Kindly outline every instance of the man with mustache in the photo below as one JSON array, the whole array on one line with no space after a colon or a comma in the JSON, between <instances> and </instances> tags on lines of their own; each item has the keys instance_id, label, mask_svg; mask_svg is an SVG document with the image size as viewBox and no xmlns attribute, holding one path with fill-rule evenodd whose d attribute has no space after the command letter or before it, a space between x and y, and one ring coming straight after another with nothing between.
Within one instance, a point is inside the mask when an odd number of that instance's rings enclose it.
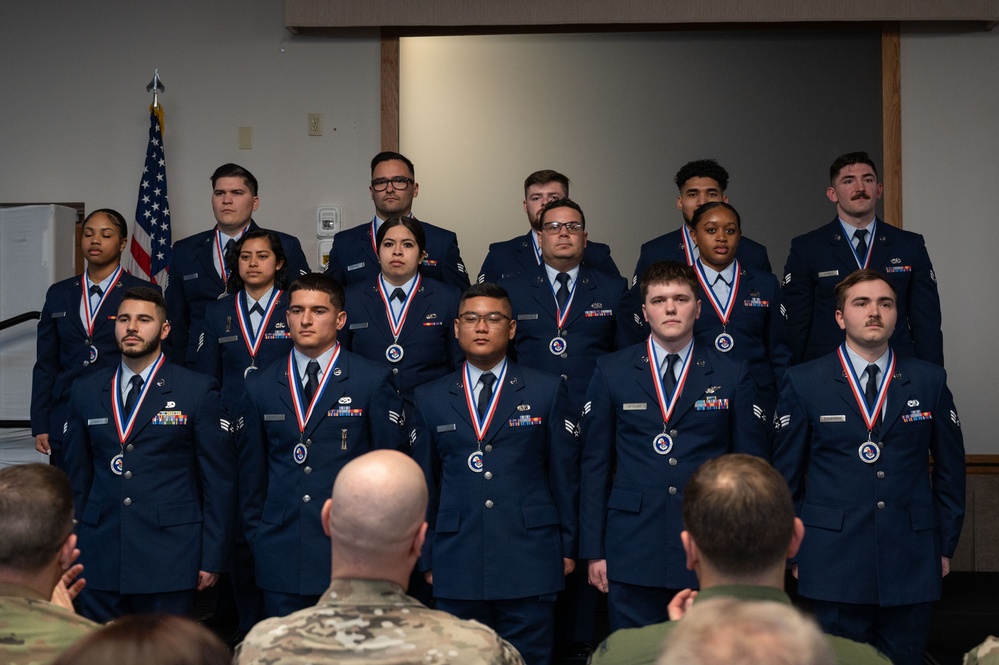
<instances>
[{"instance_id":1,"label":"man with mustache","mask_svg":"<svg viewBox=\"0 0 999 665\"><path fill-rule=\"evenodd\" d=\"M781 386L775 421L774 465L788 483L806 533L794 567L800 596L811 599L813 613L827 633L873 644L897 665L922 664L934 602L940 597L941 578L947 575L961 530L965 506L965 454L959 420L942 367L914 358L901 356L890 343L898 321L897 293L881 271L857 270L836 286L836 322L846 337L837 350L821 358L787 369Z\"/></svg>"},{"instance_id":2,"label":"man with mustache","mask_svg":"<svg viewBox=\"0 0 999 665\"><path fill-rule=\"evenodd\" d=\"M788 323L787 330L795 364L827 355L843 342L843 333L835 324L835 285L847 275L860 268L872 269L885 276L897 293L897 314L899 323L890 342L898 356L913 356L943 366L940 301L934 272L922 236L893 226L876 217L876 206L884 191L874 163L865 151L841 155L831 165L827 198L836 204L837 218L825 226L793 239L782 282Z\"/></svg>"},{"instance_id":3,"label":"man with mustache","mask_svg":"<svg viewBox=\"0 0 999 665\"><path fill-rule=\"evenodd\" d=\"M133 286L122 294L115 321L115 337L121 352L121 362L77 380L71 392L65 436L66 464L75 499L76 530L88 582L76 601L82 615L102 623L127 614L157 612L194 616L196 592L214 585L225 567L236 515L236 459L216 380L165 361L160 345L170 332L164 299L157 289Z\"/></svg>"}]
</instances>

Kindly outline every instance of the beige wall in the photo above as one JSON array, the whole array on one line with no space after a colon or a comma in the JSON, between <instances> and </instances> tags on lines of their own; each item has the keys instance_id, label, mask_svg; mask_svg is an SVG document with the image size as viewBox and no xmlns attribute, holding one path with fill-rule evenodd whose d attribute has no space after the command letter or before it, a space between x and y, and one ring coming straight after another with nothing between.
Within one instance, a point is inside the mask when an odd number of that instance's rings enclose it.
<instances>
[{"instance_id":1,"label":"beige wall","mask_svg":"<svg viewBox=\"0 0 999 665\"><path fill-rule=\"evenodd\" d=\"M258 222L299 235L311 263L316 263L316 206L340 204L348 221L370 218L367 163L379 143L379 48L377 36L331 39L292 37L284 28L282 3L269 0L174 1L162 3L110 0L99 2L2 2L0 11L0 202L49 201L84 201L88 210L112 206L132 219L147 140L149 95L144 90L157 67L168 89L164 95L168 181L175 240L212 226L209 177L217 165L233 160L251 170L261 182ZM307 137L307 113L324 113L325 136ZM253 126L254 149L238 150L238 126Z\"/></svg>"}]
</instances>

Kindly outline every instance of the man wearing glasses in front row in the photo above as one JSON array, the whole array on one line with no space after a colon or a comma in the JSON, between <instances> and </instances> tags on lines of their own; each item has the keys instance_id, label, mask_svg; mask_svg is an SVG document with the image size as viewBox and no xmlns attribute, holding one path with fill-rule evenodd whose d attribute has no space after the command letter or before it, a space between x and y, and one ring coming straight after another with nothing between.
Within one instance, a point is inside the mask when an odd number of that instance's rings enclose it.
<instances>
[{"instance_id":1,"label":"man wearing glasses in front row","mask_svg":"<svg viewBox=\"0 0 999 665\"><path fill-rule=\"evenodd\" d=\"M490 282L471 286L462 296L454 330L466 360L458 371L416 389L412 455L424 470L430 492L427 520L430 524L419 566L432 586L438 609L487 624L515 646L529 665L552 663L554 600L575 564L577 532L576 500L579 472L576 414L571 410L563 379L511 362L505 352L517 329L506 290Z\"/></svg>"},{"instance_id":2,"label":"man wearing glasses in front row","mask_svg":"<svg viewBox=\"0 0 999 665\"><path fill-rule=\"evenodd\" d=\"M408 158L397 152L380 152L372 159L369 191L375 207L375 213L371 221L336 233L330 255L326 274L334 278L345 288L354 283L373 280L380 272L375 241L377 231L387 218L412 216L412 205L419 192L419 185L416 181L414 165ZM461 258L456 233L420 220L426 237L426 255L419 266L421 274L464 290L470 283L466 268Z\"/></svg>"}]
</instances>

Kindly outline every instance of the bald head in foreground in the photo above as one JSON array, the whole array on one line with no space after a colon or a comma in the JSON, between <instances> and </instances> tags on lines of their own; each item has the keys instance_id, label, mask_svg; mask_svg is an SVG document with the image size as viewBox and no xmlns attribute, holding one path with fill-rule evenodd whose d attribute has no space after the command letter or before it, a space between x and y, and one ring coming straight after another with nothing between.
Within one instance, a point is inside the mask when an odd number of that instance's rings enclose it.
<instances>
[{"instance_id":1,"label":"bald head in foreground","mask_svg":"<svg viewBox=\"0 0 999 665\"><path fill-rule=\"evenodd\" d=\"M836 659L830 644L826 641L817 624L789 605L763 601L742 601L732 598L715 598L698 604L666 638L657 665L834 665Z\"/></svg>"},{"instance_id":2,"label":"bald head in foreground","mask_svg":"<svg viewBox=\"0 0 999 665\"><path fill-rule=\"evenodd\" d=\"M670 621L614 632L593 653L590 665L653 665L665 639L685 623L700 605L716 599L772 605L796 613L783 587L787 559L795 556L806 534L802 521L797 518L789 489L782 477L770 464L758 457L744 454L727 454L706 462L692 476L685 489L683 505L684 529L680 535L689 569L695 572L701 587L700 592L687 589L678 593L669 606ZM871 646L840 637L825 635L839 665L884 665L891 662Z\"/></svg>"},{"instance_id":3,"label":"bald head in foreground","mask_svg":"<svg viewBox=\"0 0 999 665\"><path fill-rule=\"evenodd\" d=\"M479 664L516 665L524 662L514 648L485 625L429 609L405 593L411 571L419 555L426 535L427 488L420 467L406 455L392 450L375 450L353 460L343 467L334 483L332 495L322 508L322 528L331 540L332 584L316 606L257 624L237 650L235 662L242 664L279 662L290 665L318 662L400 664L431 664L453 662Z\"/></svg>"}]
</instances>

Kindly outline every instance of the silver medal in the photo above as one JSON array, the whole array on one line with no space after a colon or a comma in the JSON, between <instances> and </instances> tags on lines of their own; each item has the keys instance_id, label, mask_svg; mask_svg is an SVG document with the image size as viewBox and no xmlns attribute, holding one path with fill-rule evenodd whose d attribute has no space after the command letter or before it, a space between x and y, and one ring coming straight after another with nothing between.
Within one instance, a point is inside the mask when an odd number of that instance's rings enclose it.
<instances>
[{"instance_id":1,"label":"silver medal","mask_svg":"<svg viewBox=\"0 0 999 665\"><path fill-rule=\"evenodd\" d=\"M478 473L482 473L484 465L482 453L480 451L476 451L469 455L467 462L468 468L473 472Z\"/></svg>"},{"instance_id":2,"label":"silver medal","mask_svg":"<svg viewBox=\"0 0 999 665\"><path fill-rule=\"evenodd\" d=\"M862 461L868 464L872 464L878 460L881 452L880 447L876 442L866 441L862 443L858 449L859 456Z\"/></svg>"},{"instance_id":3,"label":"silver medal","mask_svg":"<svg viewBox=\"0 0 999 665\"><path fill-rule=\"evenodd\" d=\"M724 332L715 337L715 348L721 352L729 352L734 346L734 338L726 332Z\"/></svg>"},{"instance_id":4,"label":"silver medal","mask_svg":"<svg viewBox=\"0 0 999 665\"><path fill-rule=\"evenodd\" d=\"M554 355L562 355L567 350L567 342L562 336L556 336L550 341L549 348L550 352Z\"/></svg>"},{"instance_id":5,"label":"silver medal","mask_svg":"<svg viewBox=\"0 0 999 665\"><path fill-rule=\"evenodd\" d=\"M110 464L110 468L112 472L116 475L121 476L123 467L123 456L120 452L112 458Z\"/></svg>"},{"instance_id":6,"label":"silver medal","mask_svg":"<svg viewBox=\"0 0 999 665\"><path fill-rule=\"evenodd\" d=\"M657 435L653 440L654 451L658 454L663 455L669 454L673 446L673 438L668 434L664 432Z\"/></svg>"},{"instance_id":7,"label":"silver medal","mask_svg":"<svg viewBox=\"0 0 999 665\"><path fill-rule=\"evenodd\" d=\"M403 358L404 354L404 350L402 346L396 343L390 345L386 348L385 355L386 359L393 363L399 363Z\"/></svg>"}]
</instances>

